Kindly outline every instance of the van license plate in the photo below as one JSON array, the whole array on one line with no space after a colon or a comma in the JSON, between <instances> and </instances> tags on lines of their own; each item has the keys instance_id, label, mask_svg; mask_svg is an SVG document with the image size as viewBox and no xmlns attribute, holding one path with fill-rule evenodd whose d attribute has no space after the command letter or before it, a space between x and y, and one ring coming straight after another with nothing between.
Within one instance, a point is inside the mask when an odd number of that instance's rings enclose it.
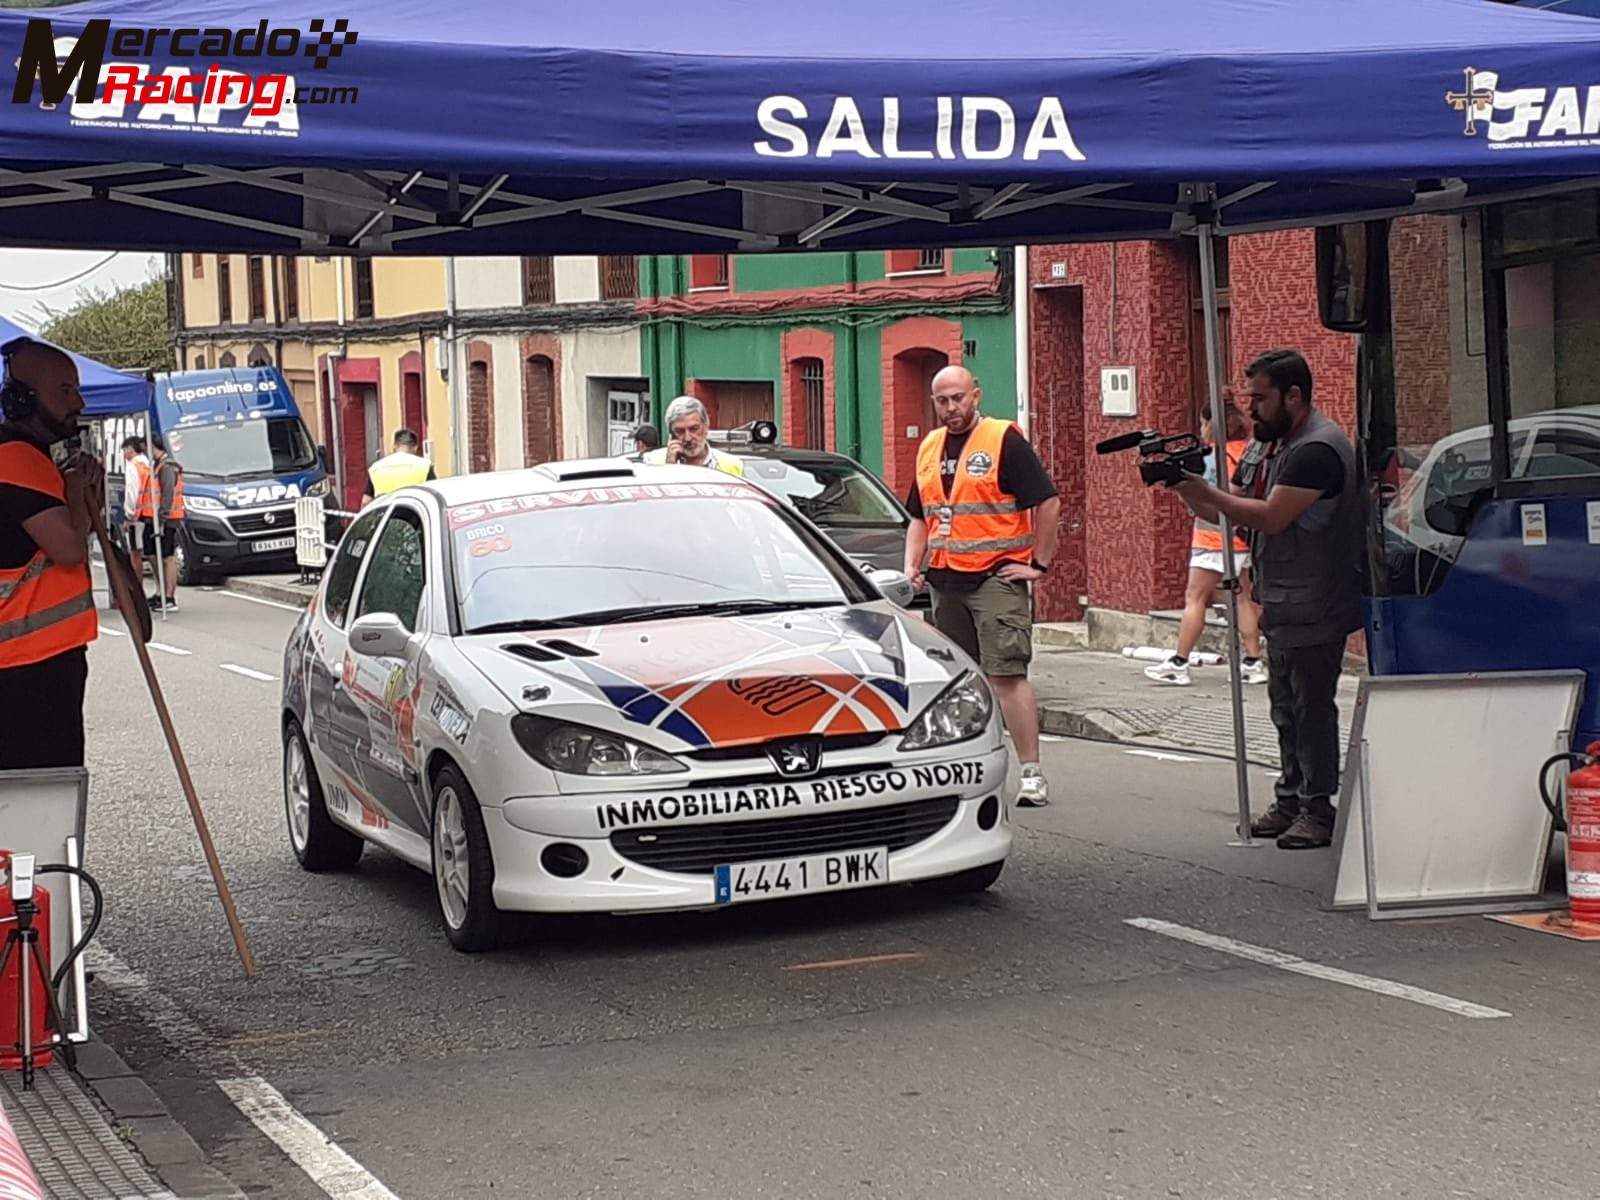
<instances>
[{"instance_id":1,"label":"van license plate","mask_svg":"<svg viewBox=\"0 0 1600 1200\"><path fill-rule=\"evenodd\" d=\"M266 539L255 541L252 547L253 551L258 553L263 552L279 551L294 548L297 540L293 537Z\"/></svg>"}]
</instances>

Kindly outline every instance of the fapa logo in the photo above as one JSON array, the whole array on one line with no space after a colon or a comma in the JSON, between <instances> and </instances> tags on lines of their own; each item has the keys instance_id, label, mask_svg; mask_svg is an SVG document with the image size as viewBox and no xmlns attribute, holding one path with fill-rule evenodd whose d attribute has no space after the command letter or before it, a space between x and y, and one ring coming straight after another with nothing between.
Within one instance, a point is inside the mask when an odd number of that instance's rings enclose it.
<instances>
[{"instance_id":1,"label":"fapa logo","mask_svg":"<svg viewBox=\"0 0 1600 1200\"><path fill-rule=\"evenodd\" d=\"M347 19L309 21L306 32L294 27L270 28L265 18L252 28L128 27L112 30L107 19L90 20L77 36L58 36L50 19L34 18L28 21L13 90L12 103L30 103L38 89L42 109L54 109L72 93L72 121L97 125L116 123L125 128L187 129L204 132L299 134L298 106L355 103L357 87L299 86L287 63L271 63L279 69L250 74L224 68L214 60L201 72L171 60L217 59L224 57L298 61L309 58L312 70L322 70L358 40ZM223 122L225 113L244 113L237 125ZM130 104L138 106L132 121L125 120ZM157 72L155 61L171 63Z\"/></svg>"}]
</instances>

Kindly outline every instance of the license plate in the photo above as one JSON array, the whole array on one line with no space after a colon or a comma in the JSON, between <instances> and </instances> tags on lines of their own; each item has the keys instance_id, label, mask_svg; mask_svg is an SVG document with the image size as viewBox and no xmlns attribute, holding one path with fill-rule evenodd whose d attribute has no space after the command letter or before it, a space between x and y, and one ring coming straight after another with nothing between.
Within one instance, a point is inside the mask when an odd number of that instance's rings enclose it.
<instances>
[{"instance_id":1,"label":"license plate","mask_svg":"<svg viewBox=\"0 0 1600 1200\"><path fill-rule=\"evenodd\" d=\"M289 537L258 540L252 544L252 552L267 552L284 550L294 548L296 544L296 537Z\"/></svg>"},{"instance_id":2,"label":"license plate","mask_svg":"<svg viewBox=\"0 0 1600 1200\"><path fill-rule=\"evenodd\" d=\"M717 904L736 903L873 886L889 882L889 850L881 847L798 857L719 865L715 870L716 900Z\"/></svg>"}]
</instances>

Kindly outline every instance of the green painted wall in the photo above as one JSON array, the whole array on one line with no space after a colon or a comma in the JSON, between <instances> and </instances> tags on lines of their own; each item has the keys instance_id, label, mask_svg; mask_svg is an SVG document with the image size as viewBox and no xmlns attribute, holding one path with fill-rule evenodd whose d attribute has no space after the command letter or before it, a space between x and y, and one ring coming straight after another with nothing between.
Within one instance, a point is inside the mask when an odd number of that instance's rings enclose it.
<instances>
[{"instance_id":1,"label":"green painted wall","mask_svg":"<svg viewBox=\"0 0 1600 1200\"><path fill-rule=\"evenodd\" d=\"M845 253L738 255L732 264L733 290L737 293L790 290L799 288L839 286L848 283L852 255Z\"/></svg>"},{"instance_id":2,"label":"green painted wall","mask_svg":"<svg viewBox=\"0 0 1600 1200\"><path fill-rule=\"evenodd\" d=\"M834 381L837 448L881 476L884 469L885 441L881 322L866 308L849 314L858 324L842 323L837 315L796 311L743 320L735 315L645 323L641 332L641 372L650 378L656 419L665 402L685 391L687 379L769 382L773 387L775 417L781 425L785 402L782 339L785 329L820 328L834 335ZM1016 416L1014 326L1008 309L960 315L964 341L976 343L976 353L966 361L985 389L984 411L999 417ZM852 256L845 254L741 256L734 265L734 284L738 293L840 284L848 280ZM641 260L641 293L649 298L682 295L688 290L688 259L663 256ZM994 268L988 249L958 250L952 256L952 273L988 272ZM854 255L859 280L883 278L883 254ZM922 311L936 315L949 307L932 301Z\"/></svg>"}]
</instances>

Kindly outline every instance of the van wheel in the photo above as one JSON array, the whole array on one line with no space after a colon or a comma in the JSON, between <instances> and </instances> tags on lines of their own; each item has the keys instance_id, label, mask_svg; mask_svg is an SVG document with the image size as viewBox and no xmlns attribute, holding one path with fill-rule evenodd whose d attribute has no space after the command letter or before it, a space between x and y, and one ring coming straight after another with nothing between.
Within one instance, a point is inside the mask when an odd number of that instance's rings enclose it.
<instances>
[{"instance_id":1,"label":"van wheel","mask_svg":"<svg viewBox=\"0 0 1600 1200\"><path fill-rule=\"evenodd\" d=\"M178 565L178 583L185 588L211 584L216 577L210 572L203 572L194 564L193 555L186 536L180 532L175 540L174 557Z\"/></svg>"},{"instance_id":2,"label":"van wheel","mask_svg":"<svg viewBox=\"0 0 1600 1200\"><path fill-rule=\"evenodd\" d=\"M476 797L461 771L453 765L444 766L436 779L430 840L436 897L448 940L460 952L477 953L497 948L504 938L505 917L495 905L492 897L494 866L484 823Z\"/></svg>"},{"instance_id":3,"label":"van wheel","mask_svg":"<svg viewBox=\"0 0 1600 1200\"><path fill-rule=\"evenodd\" d=\"M346 869L354 866L361 856L365 844L363 839L334 823L326 808L324 794L299 723L291 718L285 731L283 770L285 807L291 846L300 865L307 871L316 872Z\"/></svg>"}]
</instances>

